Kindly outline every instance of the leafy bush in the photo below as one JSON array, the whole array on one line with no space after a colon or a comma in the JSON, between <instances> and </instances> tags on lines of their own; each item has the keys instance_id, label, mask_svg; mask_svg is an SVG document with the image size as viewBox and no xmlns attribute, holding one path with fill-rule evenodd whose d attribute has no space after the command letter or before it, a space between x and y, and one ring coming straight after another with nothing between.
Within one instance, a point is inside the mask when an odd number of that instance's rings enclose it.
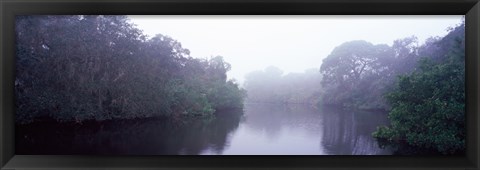
<instances>
[{"instance_id":1,"label":"leafy bush","mask_svg":"<svg viewBox=\"0 0 480 170\"><path fill-rule=\"evenodd\" d=\"M392 105L392 109L389 114L391 122L391 126L378 128L372 136L396 143L404 142L411 146L422 148L431 149L441 153L448 154L463 152L465 148L465 67L464 60L465 56L464 45L464 36L461 34L465 32L463 24L454 30L441 41L438 44L443 45L448 44L442 48L450 49L443 55L432 58L425 58L420 61L418 70L412 73L399 77L395 90L386 96ZM454 41L454 43L447 43L444 41Z\"/></svg>"},{"instance_id":2,"label":"leafy bush","mask_svg":"<svg viewBox=\"0 0 480 170\"><path fill-rule=\"evenodd\" d=\"M233 82L227 81L226 73L231 66L220 57L215 57L208 60L192 58L189 54L189 50L182 47L180 43L167 36L158 35L150 39L145 38L141 31L129 23L127 16L109 16L77 15L75 16L18 16L16 19L17 57L15 88L17 113L16 117L17 123L28 123L41 119L53 119L63 122L80 122L87 120L127 119L177 115L182 113L200 115L209 115L219 108L236 107L243 107L243 91Z\"/></svg>"}]
</instances>

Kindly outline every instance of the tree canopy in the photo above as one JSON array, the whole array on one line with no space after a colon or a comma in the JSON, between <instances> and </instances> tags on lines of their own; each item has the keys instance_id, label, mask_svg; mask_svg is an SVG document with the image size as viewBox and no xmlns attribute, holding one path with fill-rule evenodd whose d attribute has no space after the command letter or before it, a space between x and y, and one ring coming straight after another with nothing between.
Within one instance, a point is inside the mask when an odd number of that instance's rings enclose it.
<instances>
[{"instance_id":1,"label":"tree canopy","mask_svg":"<svg viewBox=\"0 0 480 170\"><path fill-rule=\"evenodd\" d=\"M391 126L379 128L373 135L378 138L385 140L392 143L404 143L411 146L435 150L436 152L452 154L452 153L464 153L465 145L465 34L464 22L462 24L451 30L449 34L436 42L428 44L422 48L437 49L433 51L425 50L424 54L430 54L423 57L419 63L418 69L411 73L399 76L398 80L393 91L388 93L387 98L392 105L392 109L389 114L391 122Z\"/></svg>"},{"instance_id":2,"label":"tree canopy","mask_svg":"<svg viewBox=\"0 0 480 170\"><path fill-rule=\"evenodd\" d=\"M69 16L55 16L16 16L17 61L15 86L16 92L17 122L27 123L37 119L52 118L58 121L73 121L139 118L172 115L208 115L219 109L241 108L244 95L238 84L231 80L227 80L226 73L232 67L220 56L202 59L191 57L189 50L182 47L181 43L165 35L158 35L149 39L138 29L133 25L129 23L126 16L81 15Z\"/></svg>"},{"instance_id":3,"label":"tree canopy","mask_svg":"<svg viewBox=\"0 0 480 170\"><path fill-rule=\"evenodd\" d=\"M386 56L391 56L392 51L390 47L386 45L374 45L365 41L350 41L352 42L347 42L335 48L330 55L325 58L320 68L320 71L323 76L322 82L323 92L322 100L323 104L338 105L345 107L366 108L364 109L379 108L384 107L384 102L379 95L383 92L383 88L385 85L383 80L388 76L389 67L384 58ZM369 94L365 94L366 90L370 92Z\"/></svg>"},{"instance_id":4,"label":"tree canopy","mask_svg":"<svg viewBox=\"0 0 480 170\"><path fill-rule=\"evenodd\" d=\"M382 110L388 113L391 125L378 128L373 136L390 144L399 144L433 150L439 153L463 153L465 148L465 22L449 30L446 36L429 38L421 45L415 36L395 40L392 45L376 44L361 40L350 41L339 45L324 59L319 68L309 69L302 73L287 73L273 65L247 74L243 90L235 80L228 79L227 74L233 67L221 55L204 58L193 57L181 43L161 33L149 39L137 28L129 22L127 16L83 15L62 16L58 15L42 16L16 16L16 71L15 86L16 122L23 124L38 120L52 119L61 122L80 122L88 120L129 119L157 117L208 116L225 110L243 107L244 101L263 103L298 103L318 106L333 105L351 109Z\"/></svg>"}]
</instances>

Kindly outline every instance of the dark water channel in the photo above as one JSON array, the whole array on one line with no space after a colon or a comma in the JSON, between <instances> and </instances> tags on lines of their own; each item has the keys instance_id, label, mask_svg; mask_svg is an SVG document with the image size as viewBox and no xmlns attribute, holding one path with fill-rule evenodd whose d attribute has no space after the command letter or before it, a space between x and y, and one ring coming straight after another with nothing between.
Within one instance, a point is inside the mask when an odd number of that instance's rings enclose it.
<instances>
[{"instance_id":1,"label":"dark water channel","mask_svg":"<svg viewBox=\"0 0 480 170\"><path fill-rule=\"evenodd\" d=\"M115 155L119 154L134 155L196 154L253 155L270 155L274 154L287 155L389 155L393 153L388 149L381 149L371 134L379 125L386 125L388 121L385 113L369 112L347 111L331 107L326 107L318 109L303 105L246 104L244 110L222 112L216 113L215 118L134 120L128 121L114 121L98 123L85 123L81 125L69 125L53 123L32 124L25 126L16 126L16 154L90 154Z\"/></svg>"}]
</instances>

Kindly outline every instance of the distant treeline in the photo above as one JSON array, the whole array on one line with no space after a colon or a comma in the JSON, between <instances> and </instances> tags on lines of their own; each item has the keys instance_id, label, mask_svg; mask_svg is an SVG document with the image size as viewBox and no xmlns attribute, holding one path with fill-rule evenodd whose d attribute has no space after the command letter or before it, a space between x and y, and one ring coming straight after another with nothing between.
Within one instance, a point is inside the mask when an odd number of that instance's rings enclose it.
<instances>
[{"instance_id":1,"label":"distant treeline","mask_svg":"<svg viewBox=\"0 0 480 170\"><path fill-rule=\"evenodd\" d=\"M16 77L15 82L16 104L16 119L18 123L26 123L41 119L54 119L58 121L72 121L143 118L159 116L198 115L209 115L217 110L243 107L243 100L245 93L233 80L227 80L226 72L230 70L230 65L219 56L206 59L191 58L188 50L182 47L180 43L167 36L159 35L149 39L138 29L128 21L127 16L53 16L16 16Z\"/></svg>"},{"instance_id":2,"label":"distant treeline","mask_svg":"<svg viewBox=\"0 0 480 170\"><path fill-rule=\"evenodd\" d=\"M449 31L446 36L427 39L424 44L419 44L417 38L409 37L394 41L392 46L386 45L377 45L361 40L347 42L335 48L323 61L319 69L310 69L303 73L291 73L283 76L283 71L273 66L261 71L252 72L246 76L245 90L241 89L235 81L227 79L226 73L232 67L220 56L202 59L190 57L188 50L182 47L180 43L167 36L159 35L148 39L142 32L129 22L127 16L59 16L16 16L16 73L15 86L17 123L27 123L37 120L52 119L62 122L81 122L87 120L128 119L163 116L202 115L209 115L219 110L243 107L243 101L248 90L248 101L268 103L304 103L318 106L331 105L352 109L385 110L389 112L390 126L380 128L372 135L389 143L404 144L443 153L462 153L465 148L465 35L464 22Z\"/></svg>"},{"instance_id":3,"label":"distant treeline","mask_svg":"<svg viewBox=\"0 0 480 170\"><path fill-rule=\"evenodd\" d=\"M314 105L319 102L320 90L321 76L318 71L318 69L309 69L302 73L290 73L286 75L282 75L283 71L276 67L271 66L263 70L255 71L246 75L246 79L244 86L248 93L247 102L268 103L285 103L308 104Z\"/></svg>"},{"instance_id":4,"label":"distant treeline","mask_svg":"<svg viewBox=\"0 0 480 170\"><path fill-rule=\"evenodd\" d=\"M377 45L361 40L346 42L335 48L323 61L319 70L283 75L282 70L272 66L262 71L255 71L246 76L245 87L248 93L247 101L274 103L298 103L311 104L316 106L325 105L332 105L351 109L374 110L383 110L388 111L392 126L380 128L373 136L395 143L401 143L420 148L425 148L444 153L458 153L464 151L465 143L465 62L465 30L463 21L460 25L449 29L447 36L428 38L424 44L419 44L417 38L413 36L394 41L392 46L382 44Z\"/></svg>"}]
</instances>

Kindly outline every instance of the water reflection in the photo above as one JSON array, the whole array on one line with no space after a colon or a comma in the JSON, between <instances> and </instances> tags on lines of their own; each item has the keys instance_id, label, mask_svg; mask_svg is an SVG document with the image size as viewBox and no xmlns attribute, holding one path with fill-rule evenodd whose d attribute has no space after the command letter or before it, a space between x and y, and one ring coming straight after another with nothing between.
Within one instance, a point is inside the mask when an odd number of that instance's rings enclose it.
<instances>
[{"instance_id":1,"label":"water reflection","mask_svg":"<svg viewBox=\"0 0 480 170\"><path fill-rule=\"evenodd\" d=\"M347 111L330 107L325 107L318 109L303 105L246 104L244 110L221 112L216 113L216 118L190 119L167 119L120 121L115 121L100 123L88 123L81 125L67 125L55 123L44 124L36 124L16 127L16 154L95 154L150 155L181 154L196 155L200 154L251 155L269 155L273 154L288 155L367 155L392 154L390 150L380 149L371 134L378 125L383 125L388 123L385 113Z\"/></svg>"},{"instance_id":2,"label":"water reflection","mask_svg":"<svg viewBox=\"0 0 480 170\"><path fill-rule=\"evenodd\" d=\"M282 155L390 155L391 151L387 149L380 149L376 141L370 134L380 125L384 125L388 123L385 113L367 112L356 112L343 110L332 107L315 108L305 105L247 104L245 112L246 119L234 133L231 140L231 146L226 149L223 154L230 154L235 155L239 154Z\"/></svg>"},{"instance_id":3,"label":"water reflection","mask_svg":"<svg viewBox=\"0 0 480 170\"><path fill-rule=\"evenodd\" d=\"M246 104L245 109L245 121L241 123L239 127L232 136L231 140L231 146L225 149L223 154L232 155L273 155L297 155L314 154L312 155L322 154L322 149L318 147L321 139L321 127L322 117L314 108L303 105L289 105L267 104ZM207 152L206 154L211 154Z\"/></svg>"},{"instance_id":4,"label":"water reflection","mask_svg":"<svg viewBox=\"0 0 480 170\"><path fill-rule=\"evenodd\" d=\"M322 128L323 130L323 137L321 142L327 154L334 155L387 155L391 154L391 151L387 149L380 149L375 139L371 135L373 131L375 131L377 126L382 125L387 125L388 122L384 113L372 112L350 111L329 107L325 107L320 110L324 119Z\"/></svg>"},{"instance_id":5,"label":"water reflection","mask_svg":"<svg viewBox=\"0 0 480 170\"><path fill-rule=\"evenodd\" d=\"M89 123L81 125L67 125L54 123L44 124L35 124L27 126L16 126L16 154L100 154L111 155L115 154L130 155L153 155L176 154L186 154L193 155L200 154L203 150L208 149L216 153L221 154L223 150L228 144L227 140L228 134L235 130L238 126L242 115L242 111L218 112L216 118L212 119L167 120L167 119L122 121L98 123Z\"/></svg>"}]
</instances>

